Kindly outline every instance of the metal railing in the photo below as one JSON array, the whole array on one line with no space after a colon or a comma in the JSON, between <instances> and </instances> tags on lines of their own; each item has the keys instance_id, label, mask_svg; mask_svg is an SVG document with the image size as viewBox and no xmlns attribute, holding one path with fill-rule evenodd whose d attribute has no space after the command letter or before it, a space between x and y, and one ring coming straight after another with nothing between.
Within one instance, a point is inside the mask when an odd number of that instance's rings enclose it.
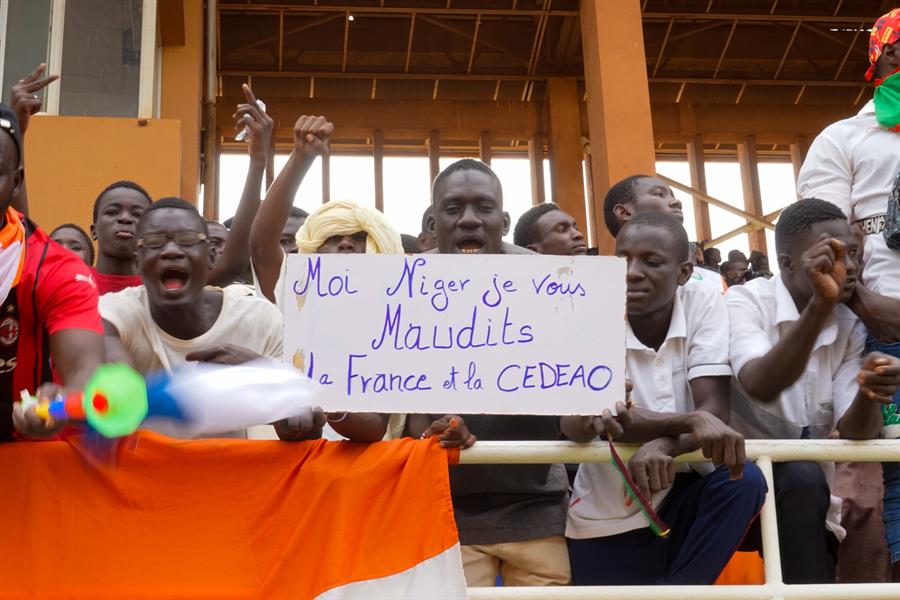
<instances>
[{"instance_id":1,"label":"metal railing","mask_svg":"<svg viewBox=\"0 0 900 600\"><path fill-rule=\"evenodd\" d=\"M847 441L843 440L746 440L746 452L749 460L755 460L766 480L768 492L760 515L766 584L759 585L707 586L595 586L565 587L485 587L468 589L469 600L614 600L807 600L819 599L862 600L900 600L900 583L788 585L783 583L779 550L772 463L799 460L877 462L900 462L900 440ZM520 442L480 441L471 448L460 453L460 464L495 464L588 463L611 462L609 448L603 443L577 444L569 442L542 441ZM699 451L677 457L675 462L701 462L705 460ZM616 448L626 462L638 447L622 445Z\"/></svg>"}]
</instances>

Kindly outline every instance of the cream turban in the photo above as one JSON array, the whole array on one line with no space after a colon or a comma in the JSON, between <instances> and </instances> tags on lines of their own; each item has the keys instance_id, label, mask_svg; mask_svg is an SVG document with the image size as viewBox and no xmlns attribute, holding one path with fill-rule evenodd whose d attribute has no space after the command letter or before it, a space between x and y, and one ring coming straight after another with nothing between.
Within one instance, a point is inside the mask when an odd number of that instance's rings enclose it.
<instances>
[{"instance_id":1,"label":"cream turban","mask_svg":"<svg viewBox=\"0 0 900 600\"><path fill-rule=\"evenodd\" d=\"M300 254L314 254L327 239L335 235L350 235L363 231L367 234L366 253L395 254L402 254L403 250L400 235L391 225L380 211L359 205L351 200L338 200L325 203L308 217L296 234L296 241Z\"/></svg>"}]
</instances>

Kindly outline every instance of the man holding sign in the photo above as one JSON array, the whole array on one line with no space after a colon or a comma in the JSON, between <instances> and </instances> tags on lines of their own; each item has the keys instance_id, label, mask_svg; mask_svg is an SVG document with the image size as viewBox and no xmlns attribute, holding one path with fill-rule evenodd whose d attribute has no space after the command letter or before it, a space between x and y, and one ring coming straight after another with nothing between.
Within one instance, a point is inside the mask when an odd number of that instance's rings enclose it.
<instances>
[{"instance_id":1,"label":"man holding sign","mask_svg":"<svg viewBox=\"0 0 900 600\"><path fill-rule=\"evenodd\" d=\"M567 526L575 585L713 584L739 544L762 505L767 487L757 466L745 462L743 438L720 420L728 417L728 397L716 394L717 385L707 385L707 380L730 376L726 345L717 359L714 347L701 358L689 351L690 344L703 343L699 322L677 292L691 277L688 240L682 225L671 215L650 212L635 216L618 232L615 254L627 260L627 332L626 371L634 383L635 408L617 407L623 428L611 423L609 414L599 417L562 417L562 429L571 440L585 443L603 435L620 434L623 441L643 444L627 465L641 493L650 500L671 532L651 530L638 502L632 502L616 469L610 464L582 464L576 477ZM719 467L714 469L708 462L683 467L677 474L673 457L699 449ZM720 303L717 322L727 321L724 304Z\"/></svg>"},{"instance_id":2,"label":"man holding sign","mask_svg":"<svg viewBox=\"0 0 900 600\"><path fill-rule=\"evenodd\" d=\"M571 580L568 554L564 537L568 482L563 464L548 465L462 465L451 468L451 488L455 515L459 531L465 575L469 586L493 586L499 574L506 586L565 585ZM509 215L503 211L502 185L495 174L486 164L470 159L463 159L449 166L435 180L432 193L438 252L442 254L533 254L528 250L504 243L502 239L509 229ZM478 438L488 440L558 440L560 433L558 417L518 415L469 415L463 419L448 415L433 422L424 415L410 415L408 428L412 435L439 435L444 445L470 446Z\"/></svg>"}]
</instances>

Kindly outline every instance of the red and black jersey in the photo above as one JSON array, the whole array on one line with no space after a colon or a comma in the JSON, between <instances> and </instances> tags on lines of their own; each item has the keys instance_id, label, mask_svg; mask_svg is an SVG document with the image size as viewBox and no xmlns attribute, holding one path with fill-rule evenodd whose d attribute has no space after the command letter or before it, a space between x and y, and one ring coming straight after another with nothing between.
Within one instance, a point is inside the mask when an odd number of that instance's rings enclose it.
<instances>
[{"instance_id":1,"label":"red and black jersey","mask_svg":"<svg viewBox=\"0 0 900 600\"><path fill-rule=\"evenodd\" d=\"M12 403L18 399L23 388L33 393L41 384L55 380L50 354L49 343L50 336L64 329L85 329L102 335L103 331L98 310L98 292L89 268L78 256L49 239L45 232L28 220L23 219L26 230L25 261L19 283L12 289L0 308L0 440L10 439L13 431L11 416Z\"/></svg>"}]
</instances>

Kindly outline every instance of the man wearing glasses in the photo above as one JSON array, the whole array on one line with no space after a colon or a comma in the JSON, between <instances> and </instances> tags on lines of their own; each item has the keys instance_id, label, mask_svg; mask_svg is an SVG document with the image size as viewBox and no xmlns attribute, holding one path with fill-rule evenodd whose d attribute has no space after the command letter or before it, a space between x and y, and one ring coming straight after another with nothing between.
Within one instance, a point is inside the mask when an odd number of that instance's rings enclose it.
<instances>
[{"instance_id":1,"label":"man wearing glasses","mask_svg":"<svg viewBox=\"0 0 900 600\"><path fill-rule=\"evenodd\" d=\"M208 240L208 227L193 205L179 198L166 198L153 203L144 213L137 227L137 266L144 285L103 296L100 301L100 312L103 319L108 360L127 361L144 375L163 369L169 371L187 361L199 361L238 364L261 357L280 360L282 353L283 321L281 313L268 301L207 285L209 273L215 262L215 252Z\"/></svg>"}]
</instances>

